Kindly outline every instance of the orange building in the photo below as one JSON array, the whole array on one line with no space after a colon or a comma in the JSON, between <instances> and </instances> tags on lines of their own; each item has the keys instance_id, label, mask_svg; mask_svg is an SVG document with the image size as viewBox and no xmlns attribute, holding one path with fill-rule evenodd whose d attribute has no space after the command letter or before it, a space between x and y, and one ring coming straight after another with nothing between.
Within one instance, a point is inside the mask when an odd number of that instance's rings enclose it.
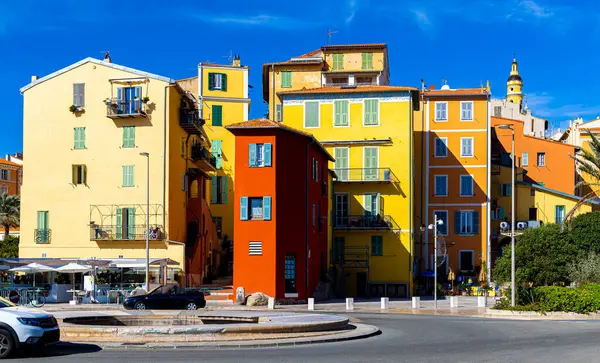
<instances>
[{"instance_id":1,"label":"orange building","mask_svg":"<svg viewBox=\"0 0 600 363\"><path fill-rule=\"evenodd\" d=\"M0 159L0 194L16 195L20 195L21 191L22 177L22 165L16 163L5 159Z\"/></svg>"},{"instance_id":2,"label":"orange building","mask_svg":"<svg viewBox=\"0 0 600 363\"><path fill-rule=\"evenodd\" d=\"M515 132L515 151L517 166L527 171L523 181L539 184L547 188L571 195L575 193L576 167L575 161L572 157L576 151L576 146L571 145L551 140L524 135L524 122L522 121L498 117L492 117L492 125L495 134L494 141L498 140L498 144L494 145L495 151L493 158L508 159L506 164L510 165L511 144L512 132L508 130L498 129L498 125L511 125ZM492 190L492 194L500 192Z\"/></svg>"},{"instance_id":3,"label":"orange building","mask_svg":"<svg viewBox=\"0 0 600 363\"><path fill-rule=\"evenodd\" d=\"M444 224L438 227L438 272L439 280L445 280L450 268L459 276L476 276L480 267L488 260L489 242L489 209L490 129L490 90L485 88L452 89L446 85L439 90L431 89L422 92L423 114L415 120L415 133L422 132L424 137L415 134L415 140L424 140L424 146L416 142L417 165L416 176L422 180L415 183L418 200L424 200L423 207L416 205L416 222L424 227L433 223L435 214ZM420 271L426 275L433 271L433 232L422 227L421 266Z\"/></svg>"},{"instance_id":4,"label":"orange building","mask_svg":"<svg viewBox=\"0 0 600 363\"><path fill-rule=\"evenodd\" d=\"M312 135L266 119L258 119L226 126L226 129L235 135L235 174L241 182L237 182L234 216L234 285L237 300L258 291L277 298L294 298L305 299L312 296L318 282L324 279L327 269L327 253L329 185L328 162L335 160Z\"/></svg>"}]
</instances>

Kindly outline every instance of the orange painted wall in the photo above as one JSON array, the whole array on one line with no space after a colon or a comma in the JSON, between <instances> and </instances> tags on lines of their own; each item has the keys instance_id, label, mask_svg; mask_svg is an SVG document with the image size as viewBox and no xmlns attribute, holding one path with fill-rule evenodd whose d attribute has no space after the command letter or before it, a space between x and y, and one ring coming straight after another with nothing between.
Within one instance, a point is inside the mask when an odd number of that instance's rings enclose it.
<instances>
[{"instance_id":1,"label":"orange painted wall","mask_svg":"<svg viewBox=\"0 0 600 363\"><path fill-rule=\"evenodd\" d=\"M21 186L22 182L22 166L4 159L0 159L0 170L8 170L8 179L0 179L0 186L6 186L8 191L8 195L20 195Z\"/></svg>"}]
</instances>

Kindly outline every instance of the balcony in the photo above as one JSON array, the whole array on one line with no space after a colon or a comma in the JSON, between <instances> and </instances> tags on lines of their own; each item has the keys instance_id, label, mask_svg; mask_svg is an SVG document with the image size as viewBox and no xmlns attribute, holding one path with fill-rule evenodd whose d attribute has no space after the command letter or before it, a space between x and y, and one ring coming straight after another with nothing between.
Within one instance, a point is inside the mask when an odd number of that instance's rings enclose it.
<instances>
[{"instance_id":1,"label":"balcony","mask_svg":"<svg viewBox=\"0 0 600 363\"><path fill-rule=\"evenodd\" d=\"M51 238L52 232L51 234L51 229L35 229L34 232L34 239L36 243L49 243L51 242Z\"/></svg>"},{"instance_id":2,"label":"balcony","mask_svg":"<svg viewBox=\"0 0 600 363\"><path fill-rule=\"evenodd\" d=\"M146 104L139 99L132 100L128 100L122 99L114 98L106 101L107 109L107 117L114 119L131 118L147 117L145 112Z\"/></svg>"},{"instance_id":3,"label":"balcony","mask_svg":"<svg viewBox=\"0 0 600 363\"><path fill-rule=\"evenodd\" d=\"M327 82L325 83L325 87L342 87L346 88L358 86L373 86L378 85L376 81L370 81L368 82L356 82L352 83L346 82Z\"/></svg>"},{"instance_id":4,"label":"balcony","mask_svg":"<svg viewBox=\"0 0 600 363\"><path fill-rule=\"evenodd\" d=\"M216 157L209 152L206 148L200 145L194 145L191 149L191 158L194 163L197 164L200 169L204 171L216 171Z\"/></svg>"},{"instance_id":5,"label":"balcony","mask_svg":"<svg viewBox=\"0 0 600 363\"><path fill-rule=\"evenodd\" d=\"M392 173L390 168L351 168L347 169L334 169L337 176L336 182L348 183L352 183L356 182L361 183L369 182L390 183L397 181L396 176Z\"/></svg>"},{"instance_id":6,"label":"balcony","mask_svg":"<svg viewBox=\"0 0 600 363\"><path fill-rule=\"evenodd\" d=\"M491 164L491 175L500 175L501 168L499 164Z\"/></svg>"},{"instance_id":7,"label":"balcony","mask_svg":"<svg viewBox=\"0 0 600 363\"><path fill-rule=\"evenodd\" d=\"M381 231L390 230L395 230L399 228L392 217L387 215L351 215L347 216L335 216L335 224L334 228L338 230L383 230Z\"/></svg>"},{"instance_id":8,"label":"balcony","mask_svg":"<svg viewBox=\"0 0 600 363\"><path fill-rule=\"evenodd\" d=\"M146 227L144 223L143 225L92 225L90 228L90 240L97 241L119 241L132 240L141 241L146 239ZM160 225L150 225L149 240L159 241L164 240L164 228Z\"/></svg>"},{"instance_id":9,"label":"balcony","mask_svg":"<svg viewBox=\"0 0 600 363\"><path fill-rule=\"evenodd\" d=\"M205 124L205 120L204 120L199 117L199 113L197 109L181 108L179 116L179 124L184 130L190 134L194 135L203 134L203 125Z\"/></svg>"}]
</instances>

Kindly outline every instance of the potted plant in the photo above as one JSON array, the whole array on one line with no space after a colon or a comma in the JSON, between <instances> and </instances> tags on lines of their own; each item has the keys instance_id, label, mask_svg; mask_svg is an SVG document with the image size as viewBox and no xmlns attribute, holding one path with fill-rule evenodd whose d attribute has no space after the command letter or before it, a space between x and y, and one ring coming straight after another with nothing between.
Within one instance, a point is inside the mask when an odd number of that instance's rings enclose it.
<instances>
[{"instance_id":1,"label":"potted plant","mask_svg":"<svg viewBox=\"0 0 600 363\"><path fill-rule=\"evenodd\" d=\"M70 112L74 113L83 111L83 108L79 106L71 105L69 108Z\"/></svg>"},{"instance_id":2,"label":"potted plant","mask_svg":"<svg viewBox=\"0 0 600 363\"><path fill-rule=\"evenodd\" d=\"M147 104L150 100L151 99L147 96L146 96L144 97L143 97L141 101L143 102L141 103Z\"/></svg>"}]
</instances>

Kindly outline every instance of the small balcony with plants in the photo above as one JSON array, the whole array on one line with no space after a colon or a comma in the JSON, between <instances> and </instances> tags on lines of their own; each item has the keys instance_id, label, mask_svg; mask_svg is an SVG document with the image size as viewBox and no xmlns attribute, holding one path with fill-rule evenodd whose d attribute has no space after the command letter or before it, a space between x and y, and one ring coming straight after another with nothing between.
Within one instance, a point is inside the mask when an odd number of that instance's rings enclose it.
<instances>
[{"instance_id":1,"label":"small balcony with plants","mask_svg":"<svg viewBox=\"0 0 600 363\"><path fill-rule=\"evenodd\" d=\"M390 168L348 168L346 169L334 169L337 176L335 181L341 183L394 183L398 180L391 170Z\"/></svg>"},{"instance_id":2,"label":"small balcony with plants","mask_svg":"<svg viewBox=\"0 0 600 363\"><path fill-rule=\"evenodd\" d=\"M202 170L206 172L212 172L216 171L216 158L207 148L200 144L196 144L191 147L191 158L194 163Z\"/></svg>"},{"instance_id":3,"label":"small balcony with plants","mask_svg":"<svg viewBox=\"0 0 600 363\"><path fill-rule=\"evenodd\" d=\"M158 204L150 204L149 208L143 203L136 204L90 205L90 221L88 225L91 241L141 241L145 240L147 235L149 240L160 241L166 239L166 235L163 223L163 206ZM145 222L148 217L148 230Z\"/></svg>"},{"instance_id":4,"label":"small balcony with plants","mask_svg":"<svg viewBox=\"0 0 600 363\"><path fill-rule=\"evenodd\" d=\"M148 97L140 99L131 99L131 100L119 98L114 98L105 100L107 107L107 117L115 119L130 118L147 117L146 110L146 106L149 101Z\"/></svg>"},{"instance_id":5,"label":"small balcony with plants","mask_svg":"<svg viewBox=\"0 0 600 363\"><path fill-rule=\"evenodd\" d=\"M378 230L382 231L391 230L398 230L398 225L392 217L388 215L378 215L352 215L336 216L334 222L334 228L337 230Z\"/></svg>"}]
</instances>

